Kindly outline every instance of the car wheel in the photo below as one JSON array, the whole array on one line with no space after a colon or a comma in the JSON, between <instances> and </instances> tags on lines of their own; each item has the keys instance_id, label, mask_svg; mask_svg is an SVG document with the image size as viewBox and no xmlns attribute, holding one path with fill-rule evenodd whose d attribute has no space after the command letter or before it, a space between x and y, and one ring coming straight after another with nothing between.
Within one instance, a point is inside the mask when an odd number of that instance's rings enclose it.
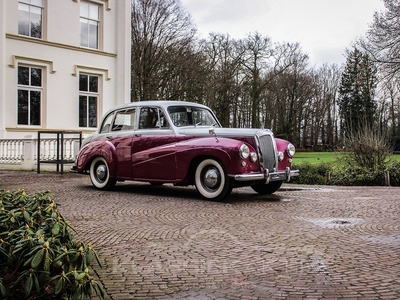
<instances>
[{"instance_id":1,"label":"car wheel","mask_svg":"<svg viewBox=\"0 0 400 300\"><path fill-rule=\"evenodd\" d=\"M92 162L90 168L90 178L92 183L95 187L99 189L106 190L110 189L114 187L116 183L116 179L110 178L109 169L108 165L106 161L103 157L96 157Z\"/></svg>"},{"instance_id":2,"label":"car wheel","mask_svg":"<svg viewBox=\"0 0 400 300\"><path fill-rule=\"evenodd\" d=\"M208 199L217 201L222 199L230 194L232 190L233 186L233 181L225 175L226 173L220 163L213 159L205 159L199 163L196 169L195 174L195 185L198 191L203 197Z\"/></svg>"},{"instance_id":3,"label":"car wheel","mask_svg":"<svg viewBox=\"0 0 400 300\"><path fill-rule=\"evenodd\" d=\"M282 181L274 181L268 184L262 183L260 184L256 184L252 186L252 189L256 192L260 194L266 195L267 194L271 194L275 192L281 187L282 183Z\"/></svg>"}]
</instances>

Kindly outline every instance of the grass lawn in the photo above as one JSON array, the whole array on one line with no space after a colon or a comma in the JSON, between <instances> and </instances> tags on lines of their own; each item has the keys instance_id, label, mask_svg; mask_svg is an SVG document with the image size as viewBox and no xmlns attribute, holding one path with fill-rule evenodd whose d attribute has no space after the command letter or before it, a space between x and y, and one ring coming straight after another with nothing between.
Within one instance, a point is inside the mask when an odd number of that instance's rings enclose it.
<instances>
[{"instance_id":1,"label":"grass lawn","mask_svg":"<svg viewBox=\"0 0 400 300\"><path fill-rule=\"evenodd\" d=\"M312 164L318 164L324 162L333 163L345 153L339 152L296 152L296 153L293 159L293 163L296 164L301 164L307 162L308 162ZM391 158L396 161L400 162L400 154L395 154L397 155L391 155Z\"/></svg>"},{"instance_id":2,"label":"grass lawn","mask_svg":"<svg viewBox=\"0 0 400 300\"><path fill-rule=\"evenodd\" d=\"M311 163L312 164L318 164L324 162L333 162L335 161L337 156L342 154L341 153L331 152L296 152L296 153L293 159L293 163L296 164L301 164L307 162Z\"/></svg>"}]
</instances>

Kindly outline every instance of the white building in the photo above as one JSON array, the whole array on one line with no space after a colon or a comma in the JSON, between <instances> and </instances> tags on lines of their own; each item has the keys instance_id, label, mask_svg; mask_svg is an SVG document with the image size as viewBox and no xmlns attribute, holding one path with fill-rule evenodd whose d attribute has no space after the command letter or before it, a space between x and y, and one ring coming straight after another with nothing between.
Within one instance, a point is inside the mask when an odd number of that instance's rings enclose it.
<instances>
[{"instance_id":1,"label":"white building","mask_svg":"<svg viewBox=\"0 0 400 300\"><path fill-rule=\"evenodd\" d=\"M98 125L103 114L112 107L130 101L130 73L131 37L130 32L131 0L0 0L0 7L0 140L35 138L38 131L82 131L85 135L93 132Z\"/></svg>"}]
</instances>

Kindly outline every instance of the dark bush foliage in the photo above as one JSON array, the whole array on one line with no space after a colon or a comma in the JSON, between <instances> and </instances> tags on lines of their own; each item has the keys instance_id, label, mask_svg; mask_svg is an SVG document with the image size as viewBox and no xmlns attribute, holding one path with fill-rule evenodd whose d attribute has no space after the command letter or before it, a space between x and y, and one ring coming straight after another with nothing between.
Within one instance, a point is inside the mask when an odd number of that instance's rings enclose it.
<instances>
[{"instance_id":1,"label":"dark bush foliage","mask_svg":"<svg viewBox=\"0 0 400 300\"><path fill-rule=\"evenodd\" d=\"M367 169L359 167L352 167L348 168L342 169L332 172L330 180L328 184L332 185L353 186L377 186L385 184L384 174L384 170L379 171L375 170Z\"/></svg>"},{"instance_id":2,"label":"dark bush foliage","mask_svg":"<svg viewBox=\"0 0 400 300\"><path fill-rule=\"evenodd\" d=\"M300 176L294 177L290 182L299 184L322 185L326 184L330 185L353 186L383 186L386 184L385 179L385 172L389 172L390 178L390 185L395 186L400 186L400 162L392 162L384 169L375 170L354 166L345 166L342 164L338 167L333 168L331 164L324 163L313 165L308 163L304 163L299 165L293 165L293 169L300 169ZM329 181L326 181L326 174L328 170L330 172Z\"/></svg>"},{"instance_id":3,"label":"dark bush foliage","mask_svg":"<svg viewBox=\"0 0 400 300\"><path fill-rule=\"evenodd\" d=\"M318 185L322 185L326 184L326 175L327 171L331 171L332 168L330 164L326 163L314 164L304 163L300 165L293 165L292 168L300 170L300 176L294 177L291 181L292 183L303 184Z\"/></svg>"},{"instance_id":4,"label":"dark bush foliage","mask_svg":"<svg viewBox=\"0 0 400 300\"><path fill-rule=\"evenodd\" d=\"M390 175L390 184L393 186L400 186L400 162L393 162L387 166L386 171L388 171Z\"/></svg>"},{"instance_id":5,"label":"dark bush foliage","mask_svg":"<svg viewBox=\"0 0 400 300\"><path fill-rule=\"evenodd\" d=\"M90 274L89 268L94 258L101 267L98 256L92 248L90 243L86 244L73 240L69 225L57 209L57 205L51 198L48 192L29 195L23 189L14 192L0 191L0 299L82 299L95 293L104 299L104 289Z\"/></svg>"}]
</instances>

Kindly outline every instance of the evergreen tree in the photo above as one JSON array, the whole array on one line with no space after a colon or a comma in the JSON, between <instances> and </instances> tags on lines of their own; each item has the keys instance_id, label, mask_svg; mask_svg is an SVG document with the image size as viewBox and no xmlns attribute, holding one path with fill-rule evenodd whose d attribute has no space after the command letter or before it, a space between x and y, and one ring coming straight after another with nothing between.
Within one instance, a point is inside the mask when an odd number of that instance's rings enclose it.
<instances>
[{"instance_id":1,"label":"evergreen tree","mask_svg":"<svg viewBox=\"0 0 400 300\"><path fill-rule=\"evenodd\" d=\"M341 78L341 82L339 88L339 95L338 102L341 120L341 129L343 136L348 136L358 132L363 128L373 128L375 123L377 107L374 98L376 86L376 68L368 54L362 52L356 48L348 54L345 68Z\"/></svg>"}]
</instances>

